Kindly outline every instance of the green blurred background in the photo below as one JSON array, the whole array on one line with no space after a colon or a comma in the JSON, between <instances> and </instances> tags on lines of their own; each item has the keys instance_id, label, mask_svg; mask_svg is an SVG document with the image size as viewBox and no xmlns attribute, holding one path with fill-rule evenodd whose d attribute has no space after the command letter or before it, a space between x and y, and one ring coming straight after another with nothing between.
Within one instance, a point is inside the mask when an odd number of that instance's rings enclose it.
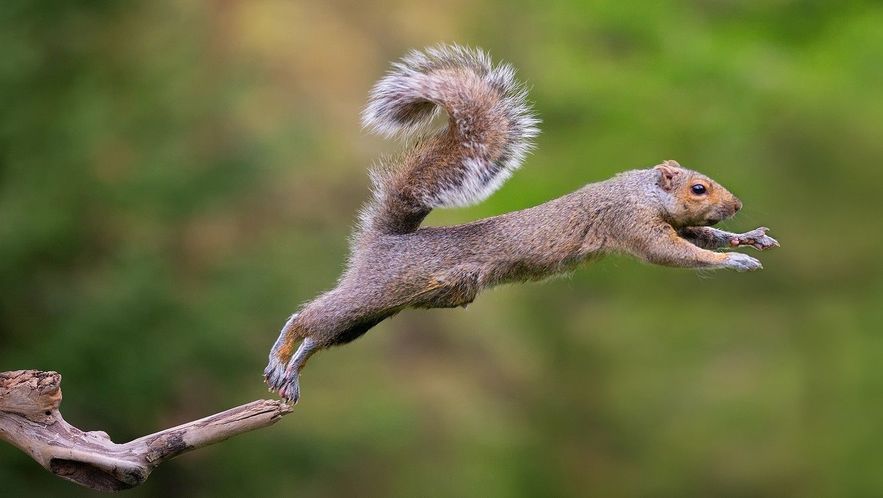
<instances>
[{"instance_id":1,"label":"green blurred background","mask_svg":"<svg viewBox=\"0 0 883 498\"><path fill-rule=\"evenodd\" d=\"M106 430L120 442L267 395L261 376L266 354L287 314L336 281L346 255L348 232L369 189L366 169L379 155L402 147L360 131L358 116L371 84L405 51L444 41L480 46L517 67L544 122L537 150L504 188L481 206L432 213L429 224L459 223L537 204L619 171L674 159L707 173L741 196L746 208L727 227L740 231L768 225L783 247L760 255L766 270L752 274L673 270L615 257L547 283L505 287L483 294L468 310L411 311L378 326L362 340L316 357L303 376L304 401L281 423L167 463L130 496L604 496L856 496L883 496L883 312L881 204L883 197L883 6L878 2L696 0L676 2L399 1L376 4L365 2L4 0L0 9L0 370L47 368L64 374L64 416L80 428ZM90 493L52 476L7 444L0 447L0 494L7 496L84 496Z\"/></svg>"}]
</instances>

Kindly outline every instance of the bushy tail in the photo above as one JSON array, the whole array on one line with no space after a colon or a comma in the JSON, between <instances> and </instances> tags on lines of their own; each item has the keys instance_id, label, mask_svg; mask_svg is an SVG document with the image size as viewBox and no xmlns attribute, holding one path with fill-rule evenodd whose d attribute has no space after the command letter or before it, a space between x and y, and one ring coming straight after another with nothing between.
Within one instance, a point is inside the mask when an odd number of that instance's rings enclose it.
<instances>
[{"instance_id":1,"label":"bushy tail","mask_svg":"<svg viewBox=\"0 0 883 498\"><path fill-rule=\"evenodd\" d=\"M388 137L413 135L428 125L442 108L447 112L449 122L445 128L422 138L394 164L377 168L371 172L374 183L374 198L363 213L363 230L384 233L406 233L416 230L432 208L470 205L482 201L495 191L519 166L532 145L530 140L538 134L537 122L526 100L526 89L514 79L514 70L508 65L493 66L487 53L458 46L440 46L422 51L413 51L392 67L391 71L374 86L362 117L364 127Z\"/></svg>"}]
</instances>

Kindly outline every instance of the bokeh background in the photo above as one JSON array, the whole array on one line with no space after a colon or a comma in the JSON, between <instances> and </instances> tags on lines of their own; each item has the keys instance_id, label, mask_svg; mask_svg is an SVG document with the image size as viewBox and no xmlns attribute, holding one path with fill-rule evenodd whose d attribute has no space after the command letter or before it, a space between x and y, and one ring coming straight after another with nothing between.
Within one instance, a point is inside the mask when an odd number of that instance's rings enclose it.
<instances>
[{"instance_id":1,"label":"bokeh background","mask_svg":"<svg viewBox=\"0 0 883 498\"><path fill-rule=\"evenodd\" d=\"M726 226L738 231L768 225L783 247L760 255L767 269L755 274L697 272L653 267L625 258L610 258L561 280L496 289L481 296L468 310L411 311L382 324L359 341L316 357L303 377L304 400L282 423L167 463L130 496L422 496L729 496L883 496L883 312L881 203L883 199L883 10L879 2L693 0L672 2L400 1L382 2L4 0L0 6L0 370L47 368L64 374L64 416L83 429L104 429L120 442L267 395L261 377L267 351L286 316L304 301L333 285L347 253L347 236L369 188L366 170L375 158L403 146L363 133L357 120L370 86L403 52L443 41L481 46L517 67L544 122L536 151L506 186L480 207L432 213L429 224L455 224L537 204L623 170L674 158L719 180L743 199L746 208ZM91 494L52 476L7 444L0 447L0 494L7 496L83 496Z\"/></svg>"}]
</instances>

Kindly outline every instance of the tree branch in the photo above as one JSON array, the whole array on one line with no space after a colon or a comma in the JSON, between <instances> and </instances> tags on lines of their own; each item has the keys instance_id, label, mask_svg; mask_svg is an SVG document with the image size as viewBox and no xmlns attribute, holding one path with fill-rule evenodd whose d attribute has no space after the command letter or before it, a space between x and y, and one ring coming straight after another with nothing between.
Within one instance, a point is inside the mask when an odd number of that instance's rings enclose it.
<instances>
[{"instance_id":1,"label":"tree branch","mask_svg":"<svg viewBox=\"0 0 883 498\"><path fill-rule=\"evenodd\" d=\"M122 444L113 443L107 434L101 431L85 432L66 423L58 409L62 398L60 385L61 374L31 370L0 372L0 439L8 442L26 453L52 473L86 487L101 491L117 491L141 485L158 465L185 452L222 441L239 434L271 425L290 412L291 406L275 400L259 400L195 421L159 432Z\"/></svg>"}]
</instances>

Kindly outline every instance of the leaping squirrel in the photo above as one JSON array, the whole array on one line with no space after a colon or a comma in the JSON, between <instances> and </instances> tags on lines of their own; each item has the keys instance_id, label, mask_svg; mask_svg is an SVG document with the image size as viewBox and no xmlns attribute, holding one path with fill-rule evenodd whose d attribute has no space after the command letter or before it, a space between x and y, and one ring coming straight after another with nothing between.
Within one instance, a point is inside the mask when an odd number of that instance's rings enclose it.
<instances>
[{"instance_id":1,"label":"leaping squirrel","mask_svg":"<svg viewBox=\"0 0 883 498\"><path fill-rule=\"evenodd\" d=\"M431 209L472 205L490 196L521 164L539 130L522 85L515 80L511 65L493 65L487 53L458 46L440 46L408 54L375 85L361 119L365 127L387 137L410 137L425 129L442 108L449 116L446 128L423 133L413 146L392 163L371 172L374 185L373 197L363 210L354 235L348 264L336 287L309 302L287 320L270 354L265 376L268 385L291 403L299 401L299 375L309 358L319 350L353 341L383 320L407 308L450 308L469 305L482 289L505 283L536 280L575 269L578 265L610 253L626 253L655 264L688 268L754 270L763 268L757 259L742 253L715 250L749 245L761 250L779 245L763 227L739 235L708 227L735 214L743 206L739 199L713 180L670 160L651 168L628 171L537 206L457 226L419 227Z\"/></svg>"}]
</instances>

